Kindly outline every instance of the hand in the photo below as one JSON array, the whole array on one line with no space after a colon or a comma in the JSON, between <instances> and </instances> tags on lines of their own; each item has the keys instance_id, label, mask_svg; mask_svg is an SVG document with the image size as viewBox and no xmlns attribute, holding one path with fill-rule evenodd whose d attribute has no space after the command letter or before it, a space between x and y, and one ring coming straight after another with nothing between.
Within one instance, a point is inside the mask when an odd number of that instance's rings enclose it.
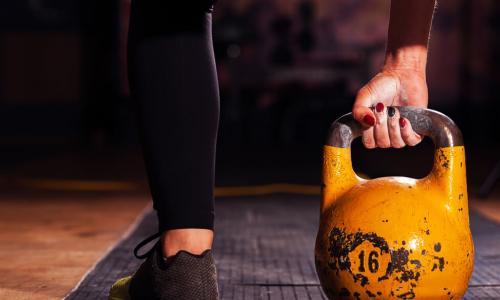
<instances>
[{"instance_id":1,"label":"hand","mask_svg":"<svg viewBox=\"0 0 500 300\"><path fill-rule=\"evenodd\" d=\"M367 84L360 89L356 97L353 107L353 114L355 119L365 126L362 137L362 141L366 148L373 148L377 147L386 148L390 147L399 148L403 147L407 145L413 146L419 143L422 139L420 135L414 132L409 121L405 118L400 118L398 110L390 106L406 106L427 107L428 99L428 91L425 77L425 73L409 69L395 69L385 68L379 73Z\"/></svg>"}]
</instances>

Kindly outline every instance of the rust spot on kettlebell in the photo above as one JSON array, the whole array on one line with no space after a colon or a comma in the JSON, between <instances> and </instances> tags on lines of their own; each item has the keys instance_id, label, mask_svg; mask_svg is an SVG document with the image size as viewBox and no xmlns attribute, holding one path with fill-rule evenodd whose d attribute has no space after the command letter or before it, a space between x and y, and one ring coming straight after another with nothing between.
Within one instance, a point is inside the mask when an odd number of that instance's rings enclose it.
<instances>
[{"instance_id":1,"label":"rust spot on kettlebell","mask_svg":"<svg viewBox=\"0 0 500 300\"><path fill-rule=\"evenodd\" d=\"M433 257L436 261L437 259L437 264L436 262L434 263L432 268L431 271L434 271L439 268L439 269L441 272L443 271L445 262L444 257L434 256Z\"/></svg>"},{"instance_id":2,"label":"rust spot on kettlebell","mask_svg":"<svg viewBox=\"0 0 500 300\"><path fill-rule=\"evenodd\" d=\"M415 259L416 260L412 260L409 262L415 265L417 269L421 267L421 262L419 260Z\"/></svg>"},{"instance_id":3,"label":"rust spot on kettlebell","mask_svg":"<svg viewBox=\"0 0 500 300\"><path fill-rule=\"evenodd\" d=\"M411 299L415 299L415 295L416 296L413 290L411 290L407 292L396 296L397 297L401 299L406 299L404 300Z\"/></svg>"},{"instance_id":4,"label":"rust spot on kettlebell","mask_svg":"<svg viewBox=\"0 0 500 300\"><path fill-rule=\"evenodd\" d=\"M446 169L450 168L449 167L450 161L449 159L442 149L440 149L439 152L438 158L441 162L442 160L441 166Z\"/></svg>"},{"instance_id":5,"label":"rust spot on kettlebell","mask_svg":"<svg viewBox=\"0 0 500 300\"><path fill-rule=\"evenodd\" d=\"M397 274L396 278L400 283L411 281L419 281L420 273L407 268L409 260L408 255L409 257L409 251L404 248L399 249L391 252L391 263L390 267L387 272L387 277L393 273Z\"/></svg>"},{"instance_id":6,"label":"rust spot on kettlebell","mask_svg":"<svg viewBox=\"0 0 500 300\"><path fill-rule=\"evenodd\" d=\"M409 251L402 247L396 251L392 251L391 255L391 259L392 269L398 271L403 271L404 267L408 262L408 259Z\"/></svg>"}]
</instances>

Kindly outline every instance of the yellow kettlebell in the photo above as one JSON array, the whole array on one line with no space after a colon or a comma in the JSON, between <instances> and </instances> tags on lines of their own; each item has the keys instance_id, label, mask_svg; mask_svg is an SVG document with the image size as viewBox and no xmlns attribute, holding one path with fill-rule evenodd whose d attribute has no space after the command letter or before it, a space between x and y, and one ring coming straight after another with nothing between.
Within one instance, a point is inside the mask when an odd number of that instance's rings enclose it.
<instances>
[{"instance_id":1,"label":"yellow kettlebell","mask_svg":"<svg viewBox=\"0 0 500 300\"><path fill-rule=\"evenodd\" d=\"M431 137L435 146L434 166L429 175L421 179L402 177L387 177L365 180L357 176L352 168L350 146L353 139L361 135L362 129L349 113L332 123L324 150L322 201L319 231L317 235L315 251L316 270L324 291L330 299L460 299L465 293L472 273L474 260L474 249L469 223L464 145L460 131L450 118L436 111L412 107L397 107L401 116L408 119L416 133Z\"/></svg>"}]
</instances>

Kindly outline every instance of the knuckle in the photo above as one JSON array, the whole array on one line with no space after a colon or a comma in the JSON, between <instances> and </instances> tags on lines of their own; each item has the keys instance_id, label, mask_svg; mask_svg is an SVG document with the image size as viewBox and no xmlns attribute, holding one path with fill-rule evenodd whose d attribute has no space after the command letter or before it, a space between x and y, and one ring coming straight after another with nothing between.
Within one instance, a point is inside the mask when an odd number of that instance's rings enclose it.
<instances>
[{"instance_id":1,"label":"knuckle","mask_svg":"<svg viewBox=\"0 0 500 300\"><path fill-rule=\"evenodd\" d=\"M390 118L388 124L389 122L389 127L392 129L397 129L398 127L398 121L396 120L393 119L395 118Z\"/></svg>"},{"instance_id":2,"label":"knuckle","mask_svg":"<svg viewBox=\"0 0 500 300\"><path fill-rule=\"evenodd\" d=\"M375 144L373 138L372 138L368 136L363 136L362 141L365 147L368 148L374 148L375 146Z\"/></svg>"},{"instance_id":3,"label":"knuckle","mask_svg":"<svg viewBox=\"0 0 500 300\"><path fill-rule=\"evenodd\" d=\"M385 139L377 141L377 145L381 148L389 148L391 145L389 141Z\"/></svg>"},{"instance_id":4,"label":"knuckle","mask_svg":"<svg viewBox=\"0 0 500 300\"><path fill-rule=\"evenodd\" d=\"M410 139L411 135L411 133L409 131L405 130L401 130L401 136L405 141L409 139Z\"/></svg>"},{"instance_id":5,"label":"knuckle","mask_svg":"<svg viewBox=\"0 0 500 300\"><path fill-rule=\"evenodd\" d=\"M367 97L370 92L369 91L366 85L362 87L357 91L356 98L355 102L356 102Z\"/></svg>"},{"instance_id":6,"label":"knuckle","mask_svg":"<svg viewBox=\"0 0 500 300\"><path fill-rule=\"evenodd\" d=\"M367 143L364 144L365 148L370 149L376 148L375 147L375 145L373 144L365 144Z\"/></svg>"},{"instance_id":7,"label":"knuckle","mask_svg":"<svg viewBox=\"0 0 500 300\"><path fill-rule=\"evenodd\" d=\"M378 113L377 111L376 116L376 124L379 126L387 128L387 119L385 114L383 113Z\"/></svg>"},{"instance_id":8,"label":"knuckle","mask_svg":"<svg viewBox=\"0 0 500 300\"><path fill-rule=\"evenodd\" d=\"M414 139L409 142L412 142L408 145L412 146L415 146L419 144L420 142L420 140L418 139Z\"/></svg>"},{"instance_id":9,"label":"knuckle","mask_svg":"<svg viewBox=\"0 0 500 300\"><path fill-rule=\"evenodd\" d=\"M396 143L392 143L392 147L398 149L402 148L406 146L404 143L400 142L394 142Z\"/></svg>"},{"instance_id":10,"label":"knuckle","mask_svg":"<svg viewBox=\"0 0 500 300\"><path fill-rule=\"evenodd\" d=\"M375 143L373 141L371 138L364 138L363 140L363 144L367 145L371 145Z\"/></svg>"}]
</instances>

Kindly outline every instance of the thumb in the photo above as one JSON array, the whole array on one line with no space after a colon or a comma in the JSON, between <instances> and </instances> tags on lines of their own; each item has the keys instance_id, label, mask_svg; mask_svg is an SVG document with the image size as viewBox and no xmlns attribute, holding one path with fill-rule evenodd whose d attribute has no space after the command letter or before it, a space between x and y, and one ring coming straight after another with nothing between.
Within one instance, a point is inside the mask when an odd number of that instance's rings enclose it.
<instances>
[{"instance_id":1,"label":"thumb","mask_svg":"<svg viewBox=\"0 0 500 300\"><path fill-rule=\"evenodd\" d=\"M366 127L370 127L375 125L375 115L370 107L371 103L369 95L365 95L362 89L358 94L354 103L352 111L354 119Z\"/></svg>"}]
</instances>

